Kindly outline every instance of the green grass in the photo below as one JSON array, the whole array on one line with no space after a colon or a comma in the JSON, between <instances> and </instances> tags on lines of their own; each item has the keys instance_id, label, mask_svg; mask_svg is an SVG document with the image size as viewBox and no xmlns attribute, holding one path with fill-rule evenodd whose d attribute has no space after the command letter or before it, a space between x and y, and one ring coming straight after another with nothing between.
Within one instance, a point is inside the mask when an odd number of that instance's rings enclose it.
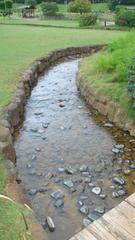
<instances>
[{"instance_id":1,"label":"green grass","mask_svg":"<svg viewBox=\"0 0 135 240\"><path fill-rule=\"evenodd\" d=\"M48 20L32 19L26 19L18 18L18 19L13 16L9 19L10 18L5 18L5 19L2 17L0 17L0 23L11 24L19 25L19 24L36 25L52 26L67 27L75 27L75 28L79 27L78 22L77 20L54 20L52 19Z\"/></svg>"},{"instance_id":2,"label":"green grass","mask_svg":"<svg viewBox=\"0 0 135 240\"><path fill-rule=\"evenodd\" d=\"M92 11L101 12L107 12L109 10L108 5L107 3L96 3L94 4L95 3L91 4L92 8Z\"/></svg>"},{"instance_id":3,"label":"green grass","mask_svg":"<svg viewBox=\"0 0 135 240\"><path fill-rule=\"evenodd\" d=\"M107 43L121 36L123 36L127 33L116 31L93 30L81 29L65 29L45 28L37 27L15 26L0 26L0 55L1 53L0 62L0 107L4 106L10 102L11 96L14 91L17 84L23 72L33 60L42 55L44 55L52 50L60 48L64 48L70 46L92 45L102 43Z\"/></svg>"},{"instance_id":4,"label":"green grass","mask_svg":"<svg viewBox=\"0 0 135 240\"><path fill-rule=\"evenodd\" d=\"M26 224L25 226L23 215L24 216L28 214L28 210L19 204L13 203L11 201L1 198L0 199L0 240L31 240L33 239L30 233L26 228ZM0 157L0 194L4 194L5 190L5 186L7 181L6 179L5 166L5 160L3 156L1 154Z\"/></svg>"},{"instance_id":5,"label":"green grass","mask_svg":"<svg viewBox=\"0 0 135 240\"><path fill-rule=\"evenodd\" d=\"M110 44L106 51L98 53L92 57L88 58L82 62L81 67L81 73L85 78L89 85L101 93L102 93L110 99L120 104L121 108L122 108L126 115L135 120L135 112L129 99L127 91L128 75L128 67L131 62L132 58L134 57L135 47L134 43L135 39L135 33L128 33L128 36L125 38L123 38Z\"/></svg>"}]
</instances>

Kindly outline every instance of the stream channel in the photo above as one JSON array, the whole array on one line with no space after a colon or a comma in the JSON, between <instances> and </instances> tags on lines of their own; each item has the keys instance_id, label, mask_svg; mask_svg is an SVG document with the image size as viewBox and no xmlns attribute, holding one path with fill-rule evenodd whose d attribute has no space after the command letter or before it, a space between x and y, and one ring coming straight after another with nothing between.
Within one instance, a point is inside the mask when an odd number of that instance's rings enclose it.
<instances>
[{"instance_id":1,"label":"stream channel","mask_svg":"<svg viewBox=\"0 0 135 240\"><path fill-rule=\"evenodd\" d=\"M135 188L133 182L135 177L134 172L134 163L131 164L131 146L125 144L134 144L135 140L125 136L126 143L117 142L117 138L110 133L107 129L113 129L113 125L104 121L104 126L96 122L93 118L93 114L91 110L80 97L80 94L76 87L75 80L80 60L71 58L49 69L44 75L40 77L37 84L32 91L31 95L27 102L25 118L23 125L15 142L15 146L17 155L17 167L19 171L21 180L26 190L27 195L38 220L43 226L48 235L48 240L67 240L76 233L116 205L133 192ZM46 220L47 215L52 218L56 227L54 232L50 232ZM127 155L125 157L125 150ZM116 129L114 135L116 135Z\"/></svg>"}]
</instances>

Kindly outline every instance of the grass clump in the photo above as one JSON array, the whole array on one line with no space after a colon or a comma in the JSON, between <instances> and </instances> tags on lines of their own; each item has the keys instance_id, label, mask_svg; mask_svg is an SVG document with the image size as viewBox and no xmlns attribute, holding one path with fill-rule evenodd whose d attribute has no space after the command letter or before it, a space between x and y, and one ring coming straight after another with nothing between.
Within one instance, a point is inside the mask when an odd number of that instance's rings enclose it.
<instances>
[{"instance_id":1,"label":"grass clump","mask_svg":"<svg viewBox=\"0 0 135 240\"><path fill-rule=\"evenodd\" d=\"M135 44L134 46L135 38L135 32L127 33L127 36L118 40L114 41L108 46L106 50L96 54L92 57L89 57L82 62L81 67L81 72L90 86L94 87L98 91L102 93L110 99L120 104L126 115L135 120L135 112L132 106L132 104L128 96L127 86L128 82L128 67L131 63L133 58L135 54Z\"/></svg>"}]
</instances>

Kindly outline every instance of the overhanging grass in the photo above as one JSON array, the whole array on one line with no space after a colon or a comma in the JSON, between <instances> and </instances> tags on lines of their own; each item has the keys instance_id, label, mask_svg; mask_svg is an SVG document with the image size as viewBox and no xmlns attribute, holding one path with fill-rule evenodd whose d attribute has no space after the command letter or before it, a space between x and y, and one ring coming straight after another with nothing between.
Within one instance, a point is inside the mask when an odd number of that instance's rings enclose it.
<instances>
[{"instance_id":1,"label":"overhanging grass","mask_svg":"<svg viewBox=\"0 0 135 240\"><path fill-rule=\"evenodd\" d=\"M127 91L128 73L128 66L131 62L133 56L134 58L135 48L134 42L135 40L135 33L130 33L127 37L114 42L110 44L107 50L103 52L98 53L95 55L84 60L83 61L81 65L81 73L84 77L88 83L88 84L101 93L102 93L110 99L120 104L120 105L125 112L130 118L135 120L135 112L129 99Z\"/></svg>"},{"instance_id":2,"label":"overhanging grass","mask_svg":"<svg viewBox=\"0 0 135 240\"><path fill-rule=\"evenodd\" d=\"M14 203L10 201L0 197L0 240L34 240L29 231L26 227L24 220L24 216L28 214L28 210L19 204ZM5 192L6 179L5 168L5 160L3 156L1 154L0 157L0 194L4 194Z\"/></svg>"},{"instance_id":3,"label":"overhanging grass","mask_svg":"<svg viewBox=\"0 0 135 240\"><path fill-rule=\"evenodd\" d=\"M37 27L15 26L1 26L0 29L0 107L5 106L10 101L12 93L15 89L16 85L20 78L22 73L30 63L38 57L47 53L54 49L63 48L70 46L92 45L96 44L105 43L111 42L113 39L117 39L118 37L126 35L126 33L117 31L90 30L86 29L65 29L45 28Z\"/></svg>"}]
</instances>

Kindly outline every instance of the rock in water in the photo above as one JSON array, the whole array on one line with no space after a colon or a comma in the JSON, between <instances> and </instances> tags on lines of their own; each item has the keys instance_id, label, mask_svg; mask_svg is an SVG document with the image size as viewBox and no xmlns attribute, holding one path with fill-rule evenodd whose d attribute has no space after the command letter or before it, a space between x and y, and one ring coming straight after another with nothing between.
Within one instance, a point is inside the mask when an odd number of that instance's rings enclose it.
<instances>
[{"instance_id":1,"label":"rock in water","mask_svg":"<svg viewBox=\"0 0 135 240\"><path fill-rule=\"evenodd\" d=\"M81 171L79 172L87 172L88 170L88 166L84 165L82 165L79 170Z\"/></svg>"},{"instance_id":2,"label":"rock in water","mask_svg":"<svg viewBox=\"0 0 135 240\"><path fill-rule=\"evenodd\" d=\"M63 199L58 199L54 204L55 207L59 208L63 206L64 204L64 203Z\"/></svg>"},{"instance_id":3,"label":"rock in water","mask_svg":"<svg viewBox=\"0 0 135 240\"><path fill-rule=\"evenodd\" d=\"M55 229L55 225L51 217L49 216L47 216L46 221L49 229L52 233Z\"/></svg>"},{"instance_id":4,"label":"rock in water","mask_svg":"<svg viewBox=\"0 0 135 240\"><path fill-rule=\"evenodd\" d=\"M63 184L69 188L73 188L74 186L73 182L70 180L66 180L62 183L65 183Z\"/></svg>"},{"instance_id":5,"label":"rock in water","mask_svg":"<svg viewBox=\"0 0 135 240\"><path fill-rule=\"evenodd\" d=\"M64 195L61 190L56 191L51 193L51 197L55 199L56 200L65 198L64 197Z\"/></svg>"},{"instance_id":6,"label":"rock in water","mask_svg":"<svg viewBox=\"0 0 135 240\"><path fill-rule=\"evenodd\" d=\"M121 185L121 186L125 184L125 181L122 177L118 176L114 176L112 179L115 184L120 185Z\"/></svg>"},{"instance_id":7,"label":"rock in water","mask_svg":"<svg viewBox=\"0 0 135 240\"><path fill-rule=\"evenodd\" d=\"M91 192L97 195L99 195L101 193L102 189L99 187L93 187L91 191L93 191Z\"/></svg>"},{"instance_id":8,"label":"rock in water","mask_svg":"<svg viewBox=\"0 0 135 240\"><path fill-rule=\"evenodd\" d=\"M135 164L132 164L128 166L130 167L128 168L135 169Z\"/></svg>"},{"instance_id":9,"label":"rock in water","mask_svg":"<svg viewBox=\"0 0 135 240\"><path fill-rule=\"evenodd\" d=\"M88 206L84 205L79 209L81 213L87 215L89 213L89 209Z\"/></svg>"},{"instance_id":10,"label":"rock in water","mask_svg":"<svg viewBox=\"0 0 135 240\"><path fill-rule=\"evenodd\" d=\"M83 221L83 226L86 227L92 222L92 221L86 218L84 218Z\"/></svg>"}]
</instances>

